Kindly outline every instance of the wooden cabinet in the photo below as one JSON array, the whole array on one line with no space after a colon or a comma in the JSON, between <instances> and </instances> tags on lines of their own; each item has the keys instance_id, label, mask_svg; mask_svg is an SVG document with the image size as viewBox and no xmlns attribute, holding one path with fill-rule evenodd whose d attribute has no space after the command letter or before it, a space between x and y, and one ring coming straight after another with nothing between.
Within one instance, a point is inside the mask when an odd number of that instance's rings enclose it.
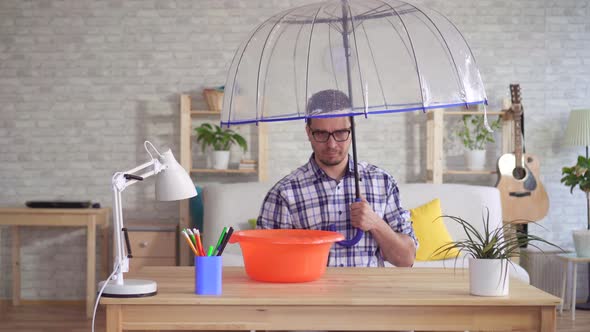
<instances>
[{"instance_id":1,"label":"wooden cabinet","mask_svg":"<svg viewBox=\"0 0 590 332\"><path fill-rule=\"evenodd\" d=\"M456 111L432 110L427 112L427 182L436 183L442 183L444 174L460 174L464 175L483 174L496 174L496 170L444 169L444 144L445 118L452 116L474 115L483 116L483 111ZM500 116L502 120L502 127L501 131L502 137L502 154L514 151L513 129L514 125L511 113L504 111L497 111L495 112L487 112L488 116Z\"/></svg>"},{"instance_id":2,"label":"wooden cabinet","mask_svg":"<svg viewBox=\"0 0 590 332\"><path fill-rule=\"evenodd\" d=\"M252 124L243 125L251 127L249 129L256 131L255 139L246 138L249 142L248 149L257 151L256 156L252 156L256 161L256 169L235 169L219 170L210 168L198 167L193 167L193 163L194 157L192 153L192 146L195 142L194 129L195 122L211 122L219 125L220 121L221 112L208 110L202 110L194 109L192 105L191 96L184 94L180 96L180 163L191 175L198 174L199 181L194 182L196 183L201 182L209 176L217 175L237 177L242 176L250 176L250 180L253 175L257 176L259 182L267 179L267 144L266 123ZM179 222L180 230L189 227L190 221L189 200L180 201ZM180 265L190 264L191 255L190 250L186 244L181 241L178 245L178 250L180 254ZM205 158L204 154L200 154L199 158Z\"/></svg>"},{"instance_id":3,"label":"wooden cabinet","mask_svg":"<svg viewBox=\"0 0 590 332\"><path fill-rule=\"evenodd\" d=\"M128 232L132 255L129 267L130 271L136 271L144 266L173 266L177 265L176 258L178 233L176 225L144 224L133 224L128 227Z\"/></svg>"}]
</instances>

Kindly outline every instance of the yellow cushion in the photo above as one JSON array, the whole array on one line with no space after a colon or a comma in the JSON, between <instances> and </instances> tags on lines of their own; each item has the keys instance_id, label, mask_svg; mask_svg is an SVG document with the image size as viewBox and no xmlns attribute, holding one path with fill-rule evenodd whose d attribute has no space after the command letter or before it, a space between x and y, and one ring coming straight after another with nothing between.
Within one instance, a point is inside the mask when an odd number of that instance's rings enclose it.
<instances>
[{"instance_id":1,"label":"yellow cushion","mask_svg":"<svg viewBox=\"0 0 590 332\"><path fill-rule=\"evenodd\" d=\"M416 260L422 261L448 259L457 257L459 253L458 249L454 249L445 254L444 252L433 256L433 254L437 249L446 244L453 241L446 227L442 218L436 219L442 215L440 200L437 198L423 205L410 210L414 231L419 243L419 245L416 256Z\"/></svg>"}]
</instances>

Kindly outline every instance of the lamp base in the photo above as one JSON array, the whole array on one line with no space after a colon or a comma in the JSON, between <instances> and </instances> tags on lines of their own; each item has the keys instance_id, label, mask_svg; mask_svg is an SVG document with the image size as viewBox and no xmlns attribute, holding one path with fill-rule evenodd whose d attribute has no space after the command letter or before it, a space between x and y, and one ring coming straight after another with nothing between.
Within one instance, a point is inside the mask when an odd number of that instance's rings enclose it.
<instances>
[{"instance_id":1,"label":"lamp base","mask_svg":"<svg viewBox=\"0 0 590 332\"><path fill-rule=\"evenodd\" d=\"M125 279L123 285L117 285L115 280L103 281L99 282L98 288L101 289L105 282L108 282L102 294L103 297L124 298L146 297L156 295L157 293L157 282L149 280L133 279Z\"/></svg>"}]
</instances>

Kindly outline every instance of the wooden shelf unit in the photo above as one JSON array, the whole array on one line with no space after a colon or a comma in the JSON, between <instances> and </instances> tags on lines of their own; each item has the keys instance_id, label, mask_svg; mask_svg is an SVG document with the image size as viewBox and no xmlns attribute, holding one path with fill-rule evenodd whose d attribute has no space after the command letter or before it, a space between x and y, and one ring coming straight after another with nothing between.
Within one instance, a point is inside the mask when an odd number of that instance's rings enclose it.
<instances>
[{"instance_id":1,"label":"wooden shelf unit","mask_svg":"<svg viewBox=\"0 0 590 332\"><path fill-rule=\"evenodd\" d=\"M444 154L444 118L448 116L478 115L483 116L483 111L454 111L432 110L427 112L427 182L436 183L443 183L443 174L464 175L478 175L497 174L496 170L447 170L443 168ZM486 113L489 116L500 116L502 120L502 154L514 151L513 129L514 125L512 115L504 111L491 111Z\"/></svg>"},{"instance_id":2,"label":"wooden shelf unit","mask_svg":"<svg viewBox=\"0 0 590 332\"><path fill-rule=\"evenodd\" d=\"M222 170L203 168L193 168L192 161L192 155L193 125L193 119L202 119L206 121L219 123L221 112L208 110L198 110L192 108L191 96L184 94L180 94L180 163L189 174L218 175L228 175L235 176L252 175L257 174L259 182L267 179L267 132L265 123L260 123L257 125L258 135L258 140L250 143L249 149L253 144L257 144L258 152L256 169L232 169ZM189 226L190 222L189 199L180 201L179 214L180 219L179 224L180 230ZM187 245L182 241L178 241L178 249L180 265L186 265L191 263L192 259L192 255Z\"/></svg>"},{"instance_id":3,"label":"wooden shelf unit","mask_svg":"<svg viewBox=\"0 0 590 332\"><path fill-rule=\"evenodd\" d=\"M191 110L190 113L191 117L196 117L204 115L212 115L221 116L221 112L216 111L204 110Z\"/></svg>"}]
</instances>

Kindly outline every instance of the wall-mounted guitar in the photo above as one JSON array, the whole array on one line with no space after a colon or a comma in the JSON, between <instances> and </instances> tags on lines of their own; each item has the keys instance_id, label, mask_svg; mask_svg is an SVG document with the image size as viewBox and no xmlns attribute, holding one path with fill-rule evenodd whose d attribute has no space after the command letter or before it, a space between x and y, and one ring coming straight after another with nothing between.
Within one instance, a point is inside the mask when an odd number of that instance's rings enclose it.
<instances>
[{"instance_id":1,"label":"wall-mounted guitar","mask_svg":"<svg viewBox=\"0 0 590 332\"><path fill-rule=\"evenodd\" d=\"M522 119L523 109L521 103L521 96L519 84L511 84L510 87L512 106L508 112L511 112L514 119L514 125L515 153L504 154L499 158L497 163L498 179L496 186L500 191L504 222L525 223L532 221L537 221L543 218L547 215L549 204L548 196L542 184L539 179L539 162L537 157L530 154L524 153L522 141Z\"/></svg>"}]
</instances>

